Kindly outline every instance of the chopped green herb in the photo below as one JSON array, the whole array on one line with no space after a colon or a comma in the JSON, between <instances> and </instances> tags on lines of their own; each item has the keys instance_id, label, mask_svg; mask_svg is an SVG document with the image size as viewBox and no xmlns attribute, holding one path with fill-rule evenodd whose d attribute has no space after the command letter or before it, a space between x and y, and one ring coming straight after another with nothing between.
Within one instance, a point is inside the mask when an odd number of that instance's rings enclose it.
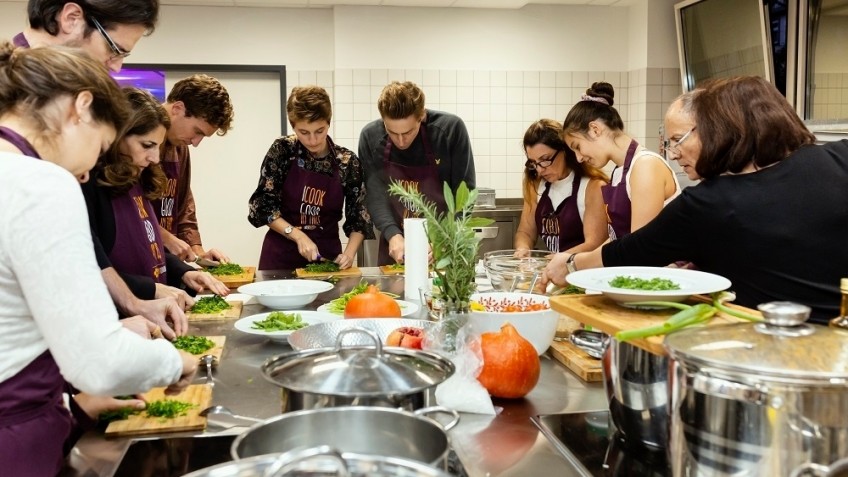
<instances>
[{"instance_id":1,"label":"chopped green herb","mask_svg":"<svg viewBox=\"0 0 848 477\"><path fill-rule=\"evenodd\" d=\"M241 274L245 272L244 268L238 264L234 263L226 263L218 266L207 269L207 271L213 275L237 275Z\"/></svg>"},{"instance_id":2,"label":"chopped green herb","mask_svg":"<svg viewBox=\"0 0 848 477\"><path fill-rule=\"evenodd\" d=\"M163 399L160 400L149 402L145 412L150 417L172 418L186 415L187 411L192 408L197 407L193 404L182 401L171 399Z\"/></svg>"},{"instance_id":3,"label":"chopped green herb","mask_svg":"<svg viewBox=\"0 0 848 477\"><path fill-rule=\"evenodd\" d=\"M608 282L611 287L628 289L652 291L679 290L680 286L671 280L660 278L645 279L628 276L617 276Z\"/></svg>"},{"instance_id":4,"label":"chopped green herb","mask_svg":"<svg viewBox=\"0 0 848 477\"><path fill-rule=\"evenodd\" d=\"M98 416L98 419L103 422L108 422L120 420L126 420L130 415L134 415L139 413L141 411L128 407L119 409L116 410L106 411L102 413Z\"/></svg>"},{"instance_id":5,"label":"chopped green herb","mask_svg":"<svg viewBox=\"0 0 848 477\"><path fill-rule=\"evenodd\" d=\"M581 294L585 294L585 289L569 284L562 288L556 290L551 293L551 295L566 295Z\"/></svg>"},{"instance_id":6,"label":"chopped green herb","mask_svg":"<svg viewBox=\"0 0 848 477\"><path fill-rule=\"evenodd\" d=\"M339 264L329 261L320 261L322 262L310 263L304 267L307 272L317 273L322 272L336 272L340 270Z\"/></svg>"},{"instance_id":7,"label":"chopped green herb","mask_svg":"<svg viewBox=\"0 0 848 477\"><path fill-rule=\"evenodd\" d=\"M189 311L193 313L204 314L218 313L217 312L231 308L231 305L223 298L217 295L209 297L204 297L199 299Z\"/></svg>"},{"instance_id":8,"label":"chopped green herb","mask_svg":"<svg viewBox=\"0 0 848 477\"><path fill-rule=\"evenodd\" d=\"M174 347L192 354L198 355L214 347L215 343L206 337L200 336L188 335L177 337L173 342Z\"/></svg>"},{"instance_id":9,"label":"chopped green herb","mask_svg":"<svg viewBox=\"0 0 848 477\"><path fill-rule=\"evenodd\" d=\"M390 265L389 265L386 267L390 270L405 270L405 265L402 263L395 263Z\"/></svg>"},{"instance_id":10,"label":"chopped green herb","mask_svg":"<svg viewBox=\"0 0 848 477\"><path fill-rule=\"evenodd\" d=\"M306 327L308 323L303 322L300 314L296 313L288 313L277 311L269 314L264 320L256 321L252 324L252 328L268 332L296 330Z\"/></svg>"}]
</instances>

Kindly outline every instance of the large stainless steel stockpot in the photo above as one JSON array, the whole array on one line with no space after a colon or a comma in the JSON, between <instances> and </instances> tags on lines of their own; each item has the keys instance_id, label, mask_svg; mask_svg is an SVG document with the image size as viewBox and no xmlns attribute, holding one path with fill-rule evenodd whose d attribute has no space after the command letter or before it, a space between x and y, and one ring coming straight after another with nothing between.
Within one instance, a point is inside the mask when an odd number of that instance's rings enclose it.
<instances>
[{"instance_id":1,"label":"large stainless steel stockpot","mask_svg":"<svg viewBox=\"0 0 848 477\"><path fill-rule=\"evenodd\" d=\"M453 374L455 368L451 361L435 353L402 348L384 348L378 336L370 330L353 328L340 331L334 348L325 348L290 352L269 358L260 368L266 379L282 388L282 412L342 406L381 406L412 411L435 404L435 387ZM371 337L375 346L342 346L345 335L360 332Z\"/></svg>"},{"instance_id":2,"label":"large stainless steel stockpot","mask_svg":"<svg viewBox=\"0 0 848 477\"><path fill-rule=\"evenodd\" d=\"M236 438L231 447L231 455L236 459L272 453L286 452L305 447L330 446L342 452L409 459L445 469L450 448L446 431L455 426L460 416L454 411L438 407L421 409L414 413L381 407L358 407L352 406L300 411L284 414L254 425ZM453 419L444 426L427 416L434 413L449 413Z\"/></svg>"},{"instance_id":3,"label":"large stainless steel stockpot","mask_svg":"<svg viewBox=\"0 0 848 477\"><path fill-rule=\"evenodd\" d=\"M668 335L664 342L672 360L672 411L669 455L675 476L787 476L805 463L828 465L848 453L848 331L803 323L809 315L809 307L792 303L774 302L760 305L766 322L757 324L739 324L688 329Z\"/></svg>"},{"instance_id":4,"label":"large stainless steel stockpot","mask_svg":"<svg viewBox=\"0 0 848 477\"><path fill-rule=\"evenodd\" d=\"M342 453L328 446L313 447L279 454L268 454L225 463L199 470L184 477L316 477L320 476L359 477L451 477L445 472L425 464L406 459L348 453Z\"/></svg>"}]
</instances>

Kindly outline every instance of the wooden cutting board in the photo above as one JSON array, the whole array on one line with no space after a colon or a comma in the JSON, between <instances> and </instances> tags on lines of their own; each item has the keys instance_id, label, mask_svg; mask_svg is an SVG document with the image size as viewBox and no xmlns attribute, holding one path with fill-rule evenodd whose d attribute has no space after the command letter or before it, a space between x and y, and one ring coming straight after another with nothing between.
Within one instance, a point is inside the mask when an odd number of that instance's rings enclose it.
<instances>
[{"instance_id":1,"label":"wooden cutting board","mask_svg":"<svg viewBox=\"0 0 848 477\"><path fill-rule=\"evenodd\" d=\"M380 270L382 275L401 275L405 273L405 269L404 268L398 269L394 268L390 265L384 265L379 267Z\"/></svg>"},{"instance_id":2,"label":"wooden cutting board","mask_svg":"<svg viewBox=\"0 0 848 477\"><path fill-rule=\"evenodd\" d=\"M591 357L572 343L568 341L552 341L550 349L551 355L579 377L585 381L590 382L598 382L603 380L602 361Z\"/></svg>"},{"instance_id":3,"label":"wooden cutting board","mask_svg":"<svg viewBox=\"0 0 848 477\"><path fill-rule=\"evenodd\" d=\"M334 272L307 272L305 269L301 268L296 269L296 276L299 278L317 278L340 277L362 276L361 270L357 266L353 266L347 269Z\"/></svg>"},{"instance_id":4,"label":"wooden cutting board","mask_svg":"<svg viewBox=\"0 0 848 477\"><path fill-rule=\"evenodd\" d=\"M212 398L212 388L206 384L188 386L181 394L174 396L164 396L164 388L155 388L144 394L144 399L148 402L168 398L192 403L196 406L187 411L186 415L169 419L154 417L148 417L143 412L137 415L131 415L125 420L110 422L105 432L106 437L113 437L199 430L205 429L207 419L198 415L200 411L210 406Z\"/></svg>"},{"instance_id":5,"label":"wooden cutting board","mask_svg":"<svg viewBox=\"0 0 848 477\"><path fill-rule=\"evenodd\" d=\"M243 267L244 273L236 275L216 275L214 276L230 289L235 289L240 286L254 282L256 267Z\"/></svg>"},{"instance_id":6,"label":"wooden cutting board","mask_svg":"<svg viewBox=\"0 0 848 477\"><path fill-rule=\"evenodd\" d=\"M231 319L237 319L241 317L243 306L243 301L234 300L229 302L231 306L229 309L220 311L216 313L200 313L186 312L187 319L191 322L202 321L219 321Z\"/></svg>"},{"instance_id":7,"label":"wooden cutting board","mask_svg":"<svg viewBox=\"0 0 848 477\"><path fill-rule=\"evenodd\" d=\"M620 305L602 295L571 295L557 296L550 299L551 307L557 311L607 334L613 335L619 331L641 328L660 324L679 310L675 309L643 310L627 308ZM666 354L663 344L663 337L658 336L645 339L633 340L629 343L655 354L662 355ZM708 326L741 322L738 318L719 313L709 322ZM760 312L735 305L727 306L757 316L761 316ZM706 297L692 297L688 303L709 302Z\"/></svg>"}]
</instances>

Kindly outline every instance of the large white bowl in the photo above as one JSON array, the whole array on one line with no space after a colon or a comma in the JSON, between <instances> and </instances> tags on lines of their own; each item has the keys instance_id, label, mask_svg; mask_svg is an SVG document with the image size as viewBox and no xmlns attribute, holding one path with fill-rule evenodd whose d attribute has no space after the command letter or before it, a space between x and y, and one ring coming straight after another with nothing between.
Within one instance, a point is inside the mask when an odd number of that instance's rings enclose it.
<instances>
[{"instance_id":1,"label":"large white bowl","mask_svg":"<svg viewBox=\"0 0 848 477\"><path fill-rule=\"evenodd\" d=\"M548 349L556 334L559 313L549 308L545 310L522 312L501 312L471 311L469 321L475 333L496 332L500 330L502 325L507 322L513 325L520 335L529 341L534 347L540 356ZM470 300L480 302L491 300L499 301L504 300L514 302L519 300L532 303L544 303L550 306L549 298L543 295L513 292L492 292L473 294Z\"/></svg>"},{"instance_id":2,"label":"large white bowl","mask_svg":"<svg viewBox=\"0 0 848 477\"><path fill-rule=\"evenodd\" d=\"M257 282L240 286L238 292L255 296L259 303L269 308L276 309L292 309L304 306L315 300L319 294L333 289L333 284L324 281L303 279L283 279Z\"/></svg>"}]
</instances>

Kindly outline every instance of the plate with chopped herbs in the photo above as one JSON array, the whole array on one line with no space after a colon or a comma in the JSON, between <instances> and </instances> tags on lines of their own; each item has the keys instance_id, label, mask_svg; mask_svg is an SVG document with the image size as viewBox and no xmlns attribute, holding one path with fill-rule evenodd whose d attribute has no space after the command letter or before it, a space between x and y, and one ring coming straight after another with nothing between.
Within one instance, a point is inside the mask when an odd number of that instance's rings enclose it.
<instances>
[{"instance_id":1,"label":"plate with chopped herbs","mask_svg":"<svg viewBox=\"0 0 848 477\"><path fill-rule=\"evenodd\" d=\"M342 317L329 313L307 310L284 310L252 315L239 320L234 325L236 329L245 333L266 337L276 341L287 342L290 334L297 330L313 324L324 323L343 319Z\"/></svg>"},{"instance_id":2,"label":"plate with chopped herbs","mask_svg":"<svg viewBox=\"0 0 848 477\"><path fill-rule=\"evenodd\" d=\"M569 274L566 279L570 284L584 289L588 292L597 291L624 306L651 308L658 308L658 305L644 305L639 303L653 301L676 302L683 301L692 295L701 294L708 294L728 289L732 285L729 280L721 276L696 270L662 267L609 267L583 270Z\"/></svg>"}]
</instances>

